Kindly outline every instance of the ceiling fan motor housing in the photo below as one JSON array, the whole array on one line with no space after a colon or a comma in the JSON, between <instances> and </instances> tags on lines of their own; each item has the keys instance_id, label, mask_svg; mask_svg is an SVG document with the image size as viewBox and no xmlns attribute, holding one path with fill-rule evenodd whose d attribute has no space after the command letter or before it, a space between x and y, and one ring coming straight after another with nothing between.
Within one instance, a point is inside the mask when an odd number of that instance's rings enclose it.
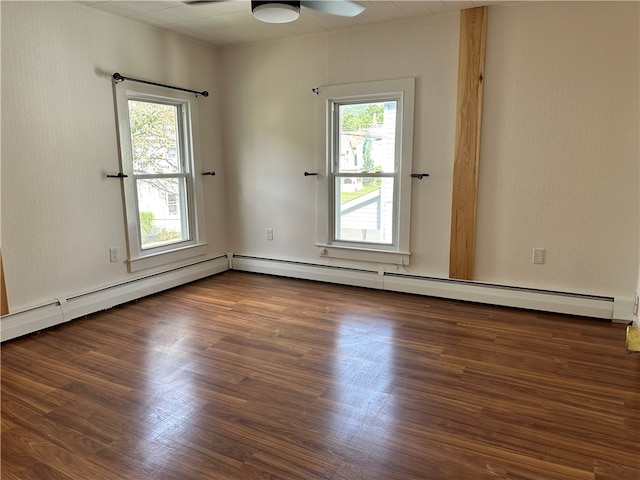
<instances>
[{"instance_id":1,"label":"ceiling fan motor housing","mask_svg":"<svg viewBox=\"0 0 640 480\"><path fill-rule=\"evenodd\" d=\"M300 1L286 1L284 0L280 1L280 0L276 1L272 0L273 1L262 1L252 0L251 5L252 11L258 6L262 5L273 4L280 4L287 5L291 6L300 10Z\"/></svg>"},{"instance_id":2,"label":"ceiling fan motor housing","mask_svg":"<svg viewBox=\"0 0 640 480\"><path fill-rule=\"evenodd\" d=\"M252 12L255 18L264 22L271 23L287 23L295 20L298 18L300 11L300 1L254 1L251 2Z\"/></svg>"}]
</instances>

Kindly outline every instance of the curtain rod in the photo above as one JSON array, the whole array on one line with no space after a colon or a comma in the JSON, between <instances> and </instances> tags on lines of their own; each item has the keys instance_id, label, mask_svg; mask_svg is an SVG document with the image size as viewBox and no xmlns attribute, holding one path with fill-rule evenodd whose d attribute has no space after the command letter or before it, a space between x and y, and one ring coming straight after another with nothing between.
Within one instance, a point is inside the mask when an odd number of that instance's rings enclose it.
<instances>
[{"instance_id":1,"label":"curtain rod","mask_svg":"<svg viewBox=\"0 0 640 480\"><path fill-rule=\"evenodd\" d=\"M128 77L123 76L118 73L114 73L112 77L116 83L118 83L127 80L141 83L163 87L169 88L182 91L193 93L197 95L201 95L207 98L209 94L207 90L200 92L194 90L182 88L144 80Z\"/></svg>"}]
</instances>

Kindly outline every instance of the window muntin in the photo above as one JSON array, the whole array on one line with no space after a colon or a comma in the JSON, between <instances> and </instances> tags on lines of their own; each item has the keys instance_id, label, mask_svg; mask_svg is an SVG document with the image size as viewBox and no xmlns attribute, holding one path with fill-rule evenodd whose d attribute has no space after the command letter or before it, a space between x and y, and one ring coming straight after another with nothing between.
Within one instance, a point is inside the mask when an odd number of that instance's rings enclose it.
<instances>
[{"instance_id":1,"label":"window muntin","mask_svg":"<svg viewBox=\"0 0 640 480\"><path fill-rule=\"evenodd\" d=\"M194 174L199 163L197 152L197 102L193 96L161 87L151 86L138 86L134 89L128 89L121 83L116 85L116 94L120 140L122 170L127 176L123 181L129 255L129 271L136 271L184 259L207 252L203 228L202 195L200 180Z\"/></svg>"}]
</instances>

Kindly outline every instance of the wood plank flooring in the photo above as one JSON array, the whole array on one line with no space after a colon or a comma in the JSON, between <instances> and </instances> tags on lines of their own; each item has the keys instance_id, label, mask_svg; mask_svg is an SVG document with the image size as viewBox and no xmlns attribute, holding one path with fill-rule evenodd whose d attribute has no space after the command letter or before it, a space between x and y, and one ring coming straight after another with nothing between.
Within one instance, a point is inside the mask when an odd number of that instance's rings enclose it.
<instances>
[{"instance_id":1,"label":"wood plank flooring","mask_svg":"<svg viewBox=\"0 0 640 480\"><path fill-rule=\"evenodd\" d=\"M625 326L589 319L531 312L239 272L227 272L2 345L2 406L1 479L14 479L200 479L463 480L467 479L636 480L640 478L640 355L625 352Z\"/></svg>"}]
</instances>

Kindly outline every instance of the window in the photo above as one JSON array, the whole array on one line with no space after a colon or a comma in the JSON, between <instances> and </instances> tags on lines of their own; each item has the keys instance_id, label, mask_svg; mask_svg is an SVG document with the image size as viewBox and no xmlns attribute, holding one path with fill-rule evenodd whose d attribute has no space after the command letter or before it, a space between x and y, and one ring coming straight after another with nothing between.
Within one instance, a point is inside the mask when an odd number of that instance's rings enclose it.
<instances>
[{"instance_id":1,"label":"window","mask_svg":"<svg viewBox=\"0 0 640 480\"><path fill-rule=\"evenodd\" d=\"M128 89L124 82L116 85L116 95L121 154L121 167L124 174L124 197L127 226L129 258L129 271L135 271L189 258L207 252L203 233L202 196L199 176L194 175L198 164L197 146L197 104L195 96L166 88L146 85Z\"/></svg>"},{"instance_id":2,"label":"window","mask_svg":"<svg viewBox=\"0 0 640 480\"><path fill-rule=\"evenodd\" d=\"M319 236L317 245L322 255L336 257L385 263L408 264L409 257L410 187L412 155L414 79L397 80L322 87L319 94L321 103L320 120L321 138L325 139L320 169L327 174L319 178L318 225Z\"/></svg>"}]
</instances>

